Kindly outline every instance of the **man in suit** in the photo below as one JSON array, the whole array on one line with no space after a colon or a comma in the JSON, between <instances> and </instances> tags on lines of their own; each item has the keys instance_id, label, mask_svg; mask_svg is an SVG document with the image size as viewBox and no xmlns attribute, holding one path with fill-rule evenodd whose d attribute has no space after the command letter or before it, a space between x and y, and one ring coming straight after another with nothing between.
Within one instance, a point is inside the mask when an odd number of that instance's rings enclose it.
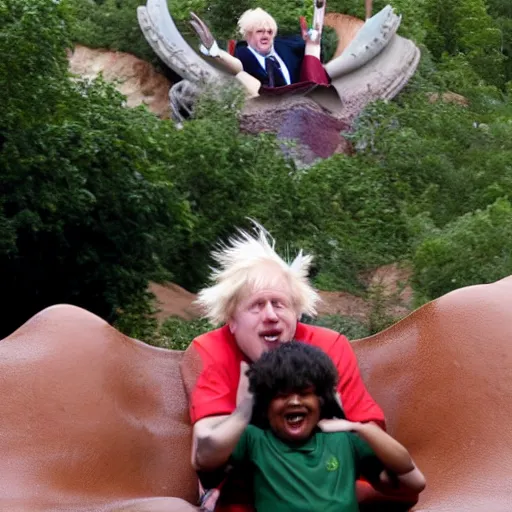
<instances>
[{"instance_id":1,"label":"man in suit","mask_svg":"<svg viewBox=\"0 0 512 512\"><path fill-rule=\"evenodd\" d=\"M305 21L301 21L301 36L277 37L277 24L273 17L261 8L250 9L243 13L238 22L238 27L243 40L237 44L234 56L221 49L205 23L195 14L191 12L191 24L201 40L200 50L204 55L217 59L220 65L233 75L244 85L251 96L258 96L262 88L268 90L279 87L284 87L298 83L308 86L313 85L330 85L330 79L320 60L320 41L326 4L326 0L314 0L313 28L308 31Z\"/></svg>"},{"instance_id":2,"label":"man in suit","mask_svg":"<svg viewBox=\"0 0 512 512\"><path fill-rule=\"evenodd\" d=\"M243 13L238 22L239 32L244 40L237 44L234 56L242 62L243 70L259 80L264 87L278 87L306 81L328 84L329 80L320 60L320 40L319 33L303 31L302 36L276 37L278 31L276 22L272 16L261 8L250 9ZM321 3L317 0L316 4Z\"/></svg>"},{"instance_id":3,"label":"man in suit","mask_svg":"<svg viewBox=\"0 0 512 512\"><path fill-rule=\"evenodd\" d=\"M326 0L314 0L313 27L308 30L304 20L301 20L301 36L277 37L277 25L273 17L261 8L250 9L243 13L238 22L238 27L243 40L237 44L234 56L219 48L207 25L195 14L191 13L191 24L201 40L200 50L204 55L216 58L226 71L234 75L244 85L251 96L258 96L261 89L268 89L300 83L307 86L316 84L326 86L330 85L330 78L320 60L321 49L320 44L326 4ZM373 0L365 0L365 9L366 19L371 17Z\"/></svg>"}]
</instances>

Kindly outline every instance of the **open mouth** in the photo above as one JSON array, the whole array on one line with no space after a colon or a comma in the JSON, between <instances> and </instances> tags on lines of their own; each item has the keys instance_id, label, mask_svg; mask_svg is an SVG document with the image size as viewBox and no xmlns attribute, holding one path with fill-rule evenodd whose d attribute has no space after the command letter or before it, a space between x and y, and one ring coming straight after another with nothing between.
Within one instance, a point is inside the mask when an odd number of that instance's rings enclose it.
<instances>
[{"instance_id":1,"label":"open mouth","mask_svg":"<svg viewBox=\"0 0 512 512\"><path fill-rule=\"evenodd\" d=\"M263 339L267 345L272 345L277 344L279 343L279 339L281 332L279 331L274 330L270 331L267 331L260 334L260 335Z\"/></svg>"},{"instance_id":2,"label":"open mouth","mask_svg":"<svg viewBox=\"0 0 512 512\"><path fill-rule=\"evenodd\" d=\"M295 432L300 431L305 423L308 414L304 411L294 411L285 414L284 417L286 425L289 431Z\"/></svg>"},{"instance_id":3,"label":"open mouth","mask_svg":"<svg viewBox=\"0 0 512 512\"><path fill-rule=\"evenodd\" d=\"M285 419L288 424L293 426L294 425L298 425L303 422L307 414L303 413L290 413L285 415Z\"/></svg>"}]
</instances>

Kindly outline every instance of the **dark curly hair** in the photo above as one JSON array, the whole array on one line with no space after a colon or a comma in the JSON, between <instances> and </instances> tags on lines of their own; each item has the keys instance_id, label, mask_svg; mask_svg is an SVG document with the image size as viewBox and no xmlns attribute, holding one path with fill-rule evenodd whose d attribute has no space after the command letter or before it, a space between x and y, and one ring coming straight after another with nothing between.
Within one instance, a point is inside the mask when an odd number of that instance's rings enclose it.
<instances>
[{"instance_id":1,"label":"dark curly hair","mask_svg":"<svg viewBox=\"0 0 512 512\"><path fill-rule=\"evenodd\" d=\"M339 379L337 369L328 355L320 349L297 341L291 341L281 344L278 348L265 352L250 368L247 373L249 380L249 388L255 399L252 422L262 428L268 427L267 413L270 403L278 394L304 390L313 386L316 395L320 398L321 408L321 418L346 418L335 397L335 388Z\"/></svg>"}]
</instances>

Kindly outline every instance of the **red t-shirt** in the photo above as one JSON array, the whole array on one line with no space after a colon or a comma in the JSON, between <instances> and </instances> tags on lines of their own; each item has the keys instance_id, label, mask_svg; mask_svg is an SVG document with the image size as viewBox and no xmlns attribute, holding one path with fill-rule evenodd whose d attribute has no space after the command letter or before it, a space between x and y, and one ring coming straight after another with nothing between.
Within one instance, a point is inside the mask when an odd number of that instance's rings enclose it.
<instances>
[{"instance_id":1,"label":"red t-shirt","mask_svg":"<svg viewBox=\"0 0 512 512\"><path fill-rule=\"evenodd\" d=\"M216 330L203 334L193 341L191 349L197 351L202 361L202 370L190 399L190 413L192 424L207 416L230 414L236 407L236 395L240 374L240 362L246 359L226 325ZM365 422L374 421L383 427L385 426L384 414L369 394L361 378L355 355L347 338L337 332L321 327L298 323L295 335L296 340L318 347L329 355L337 368L340 377L338 388L344 411L348 420Z\"/></svg>"},{"instance_id":2,"label":"red t-shirt","mask_svg":"<svg viewBox=\"0 0 512 512\"><path fill-rule=\"evenodd\" d=\"M209 416L230 414L236 407L236 395L240 374L240 362L247 359L240 350L227 325L200 336L193 341L189 349L194 351L199 355L202 365L202 369L190 398L190 414L192 423ZM385 428L384 414L369 394L361 378L355 355L347 338L337 332L324 328L298 323L294 339L320 348L330 356L336 367L340 377L338 388L346 418L352 421L374 421ZM250 488L240 474L238 479L229 477L215 510L219 512L249 512L254 510L250 503Z\"/></svg>"}]
</instances>

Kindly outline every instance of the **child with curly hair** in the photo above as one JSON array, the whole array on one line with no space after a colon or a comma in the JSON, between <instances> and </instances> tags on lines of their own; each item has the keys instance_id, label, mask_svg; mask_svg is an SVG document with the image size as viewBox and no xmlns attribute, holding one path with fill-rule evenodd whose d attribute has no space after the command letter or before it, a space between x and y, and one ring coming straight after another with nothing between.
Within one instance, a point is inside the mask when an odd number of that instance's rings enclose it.
<instances>
[{"instance_id":1,"label":"child with curly hair","mask_svg":"<svg viewBox=\"0 0 512 512\"><path fill-rule=\"evenodd\" d=\"M425 487L425 478L411 458L406 448L375 424L352 422L345 420L335 389L338 379L337 371L330 358L318 348L299 342L291 341L265 353L249 369L244 365L238 390L237 409L214 428L208 441L215 460L211 470L226 463L247 463L252 466L254 483L254 501L257 512L356 512L358 508L355 486L356 479L362 476L383 493L404 490L419 494Z\"/></svg>"}]
</instances>

